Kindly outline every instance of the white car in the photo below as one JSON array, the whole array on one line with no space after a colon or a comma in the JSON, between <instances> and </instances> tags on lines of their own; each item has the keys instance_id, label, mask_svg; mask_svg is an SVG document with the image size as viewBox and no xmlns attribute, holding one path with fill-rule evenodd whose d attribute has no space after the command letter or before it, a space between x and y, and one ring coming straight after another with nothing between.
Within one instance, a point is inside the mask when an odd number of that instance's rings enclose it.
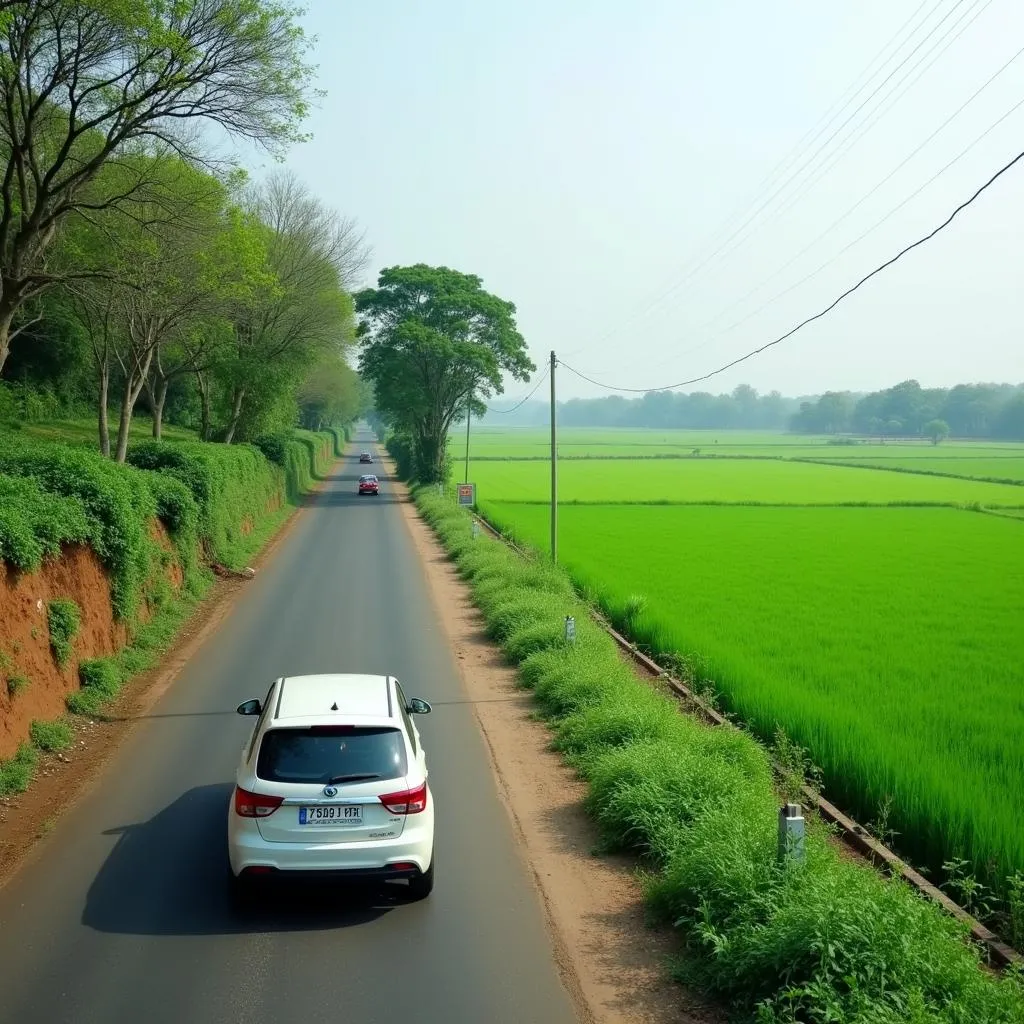
<instances>
[{"instance_id":1,"label":"white car","mask_svg":"<svg viewBox=\"0 0 1024 1024\"><path fill-rule=\"evenodd\" d=\"M409 897L422 900L432 891L434 876L434 810L425 756L414 716L432 711L427 701L406 697L398 680L390 676L334 674L285 677L274 681L264 701L253 699L238 705L238 714L260 716L242 753L228 812L228 848L231 878L237 894L247 893L254 882L271 877L331 878L373 881L407 880Z\"/></svg>"}]
</instances>

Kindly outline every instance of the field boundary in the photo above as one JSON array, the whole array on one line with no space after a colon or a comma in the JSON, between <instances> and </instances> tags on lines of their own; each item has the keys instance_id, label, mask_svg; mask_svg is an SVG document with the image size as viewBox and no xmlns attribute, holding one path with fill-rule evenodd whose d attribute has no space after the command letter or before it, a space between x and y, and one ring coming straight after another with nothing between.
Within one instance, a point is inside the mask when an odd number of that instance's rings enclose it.
<instances>
[{"instance_id":1,"label":"field boundary","mask_svg":"<svg viewBox=\"0 0 1024 1024\"><path fill-rule=\"evenodd\" d=\"M986 948L991 962L1001 968L1024 965L1024 957L903 860L897 854L870 835L866 829L806 784L801 793L824 820L837 827L839 839L851 849L890 875L897 874L921 894L969 927L971 936ZM666 684L681 703L715 726L729 724L729 720L704 701L690 688L612 627L597 610L587 602L593 621L611 637L619 648L649 676ZM530 552L507 537L479 512L471 512L472 517L493 537L523 558L531 557Z\"/></svg>"}]
</instances>

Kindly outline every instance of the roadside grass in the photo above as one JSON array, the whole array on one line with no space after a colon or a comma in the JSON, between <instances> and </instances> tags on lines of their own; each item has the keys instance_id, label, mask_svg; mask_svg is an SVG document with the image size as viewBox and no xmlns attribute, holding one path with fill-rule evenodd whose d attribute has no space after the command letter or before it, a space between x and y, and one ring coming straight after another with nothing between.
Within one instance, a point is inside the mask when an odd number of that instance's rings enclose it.
<instances>
[{"instance_id":1,"label":"roadside grass","mask_svg":"<svg viewBox=\"0 0 1024 1024\"><path fill-rule=\"evenodd\" d=\"M72 728L67 722L61 720L51 721L37 721L32 722L30 728L30 738L33 745L43 752L52 753L58 752L68 748L74 740L74 734Z\"/></svg>"},{"instance_id":2,"label":"roadside grass","mask_svg":"<svg viewBox=\"0 0 1024 1024\"><path fill-rule=\"evenodd\" d=\"M30 784L38 759L37 751L29 743L22 743L12 758L0 760L0 798L12 796L25 791Z\"/></svg>"},{"instance_id":3,"label":"roadside grass","mask_svg":"<svg viewBox=\"0 0 1024 1024\"><path fill-rule=\"evenodd\" d=\"M98 426L95 416L73 419L46 420L38 422L9 422L0 424L0 433L8 432L50 441L57 441L99 449ZM152 420L144 414L137 414L133 416L129 436L131 442L150 438L152 434ZM198 436L195 431L165 423L162 428L162 435L165 440L177 440L194 439ZM113 425L116 435L116 420Z\"/></svg>"},{"instance_id":4,"label":"roadside grass","mask_svg":"<svg viewBox=\"0 0 1024 1024\"><path fill-rule=\"evenodd\" d=\"M641 854L647 870L646 897L651 910L677 930L683 943L675 975L722 1000L739 1018L763 1024L900 1024L1018 1024L1024 1017L1024 979L1014 971L998 979L983 971L979 951L967 942L965 927L903 884L839 856L829 843L827 829L811 821L803 867L776 865L777 801L766 751L751 737L731 726L711 728L681 714L675 703L634 677L576 597L567 575L534 559L521 559L488 537L472 538L468 516L427 488L415 492L417 504L471 587L491 633L520 669L521 684L532 689L553 733L553 744L588 783L587 807L600 826L605 845ZM567 645L563 632L565 614L576 615L577 641Z\"/></svg>"}]
</instances>

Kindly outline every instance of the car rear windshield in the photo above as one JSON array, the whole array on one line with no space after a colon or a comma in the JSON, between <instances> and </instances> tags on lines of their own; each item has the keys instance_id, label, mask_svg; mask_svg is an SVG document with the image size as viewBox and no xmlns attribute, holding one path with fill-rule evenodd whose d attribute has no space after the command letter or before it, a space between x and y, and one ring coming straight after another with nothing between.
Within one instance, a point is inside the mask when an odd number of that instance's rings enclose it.
<instances>
[{"instance_id":1,"label":"car rear windshield","mask_svg":"<svg viewBox=\"0 0 1024 1024\"><path fill-rule=\"evenodd\" d=\"M384 780L404 777L408 771L404 740L400 731L389 727L361 727L325 726L305 728L279 728L268 731L263 738L257 762L256 773L259 778L269 781L288 783L313 783L344 782L347 776L353 776L348 781L370 781L372 777Z\"/></svg>"}]
</instances>

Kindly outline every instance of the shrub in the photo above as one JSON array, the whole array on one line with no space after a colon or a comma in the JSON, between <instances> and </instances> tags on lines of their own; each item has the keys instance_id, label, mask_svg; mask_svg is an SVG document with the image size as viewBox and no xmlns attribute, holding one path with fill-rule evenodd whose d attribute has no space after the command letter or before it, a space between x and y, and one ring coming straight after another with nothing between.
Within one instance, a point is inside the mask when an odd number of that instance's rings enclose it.
<instances>
[{"instance_id":1,"label":"shrub","mask_svg":"<svg viewBox=\"0 0 1024 1024\"><path fill-rule=\"evenodd\" d=\"M115 696L121 688L124 676L116 659L111 657L83 660L78 667L81 689L68 695L66 699L66 704L69 710L77 714L96 714L105 702Z\"/></svg>"},{"instance_id":2,"label":"shrub","mask_svg":"<svg viewBox=\"0 0 1024 1024\"><path fill-rule=\"evenodd\" d=\"M82 502L76 498L45 492L34 479L0 475L0 558L24 572L37 571L44 558L59 555L61 544L90 541L92 530Z\"/></svg>"},{"instance_id":3,"label":"shrub","mask_svg":"<svg viewBox=\"0 0 1024 1024\"><path fill-rule=\"evenodd\" d=\"M32 777L38 758L35 749L26 743L22 743L12 758L5 760L0 760L0 797L7 796L23 792L27 789Z\"/></svg>"},{"instance_id":4,"label":"shrub","mask_svg":"<svg viewBox=\"0 0 1024 1024\"><path fill-rule=\"evenodd\" d=\"M113 606L119 618L130 618L136 609L149 563L148 521L156 515L156 502L144 476L102 458L98 453L58 443L18 440L7 437L0 444L0 473L33 478L41 488L54 494L78 499L92 525L87 538L110 573Z\"/></svg>"},{"instance_id":5,"label":"shrub","mask_svg":"<svg viewBox=\"0 0 1024 1024\"><path fill-rule=\"evenodd\" d=\"M246 532L265 520L281 491L281 473L273 467L258 449L250 445L223 445L196 441L166 442L147 441L132 445L127 460L134 466L175 478L187 487L197 507L199 533L212 559L235 568L240 567L258 541Z\"/></svg>"},{"instance_id":6,"label":"shrub","mask_svg":"<svg viewBox=\"0 0 1024 1024\"><path fill-rule=\"evenodd\" d=\"M30 680L23 674L15 673L8 675L7 681L7 688L9 696L13 697L23 692L29 686Z\"/></svg>"},{"instance_id":7,"label":"shrub","mask_svg":"<svg viewBox=\"0 0 1024 1024\"><path fill-rule=\"evenodd\" d=\"M60 721L45 722L36 720L30 724L30 738L35 747L45 752L55 752L66 749L73 742L74 734L71 728L66 722Z\"/></svg>"},{"instance_id":8,"label":"shrub","mask_svg":"<svg viewBox=\"0 0 1024 1024\"><path fill-rule=\"evenodd\" d=\"M58 599L49 602L47 608L50 644L59 665L64 666L72 653L73 640L77 634L80 624L80 609L74 601L69 599Z\"/></svg>"}]
</instances>

